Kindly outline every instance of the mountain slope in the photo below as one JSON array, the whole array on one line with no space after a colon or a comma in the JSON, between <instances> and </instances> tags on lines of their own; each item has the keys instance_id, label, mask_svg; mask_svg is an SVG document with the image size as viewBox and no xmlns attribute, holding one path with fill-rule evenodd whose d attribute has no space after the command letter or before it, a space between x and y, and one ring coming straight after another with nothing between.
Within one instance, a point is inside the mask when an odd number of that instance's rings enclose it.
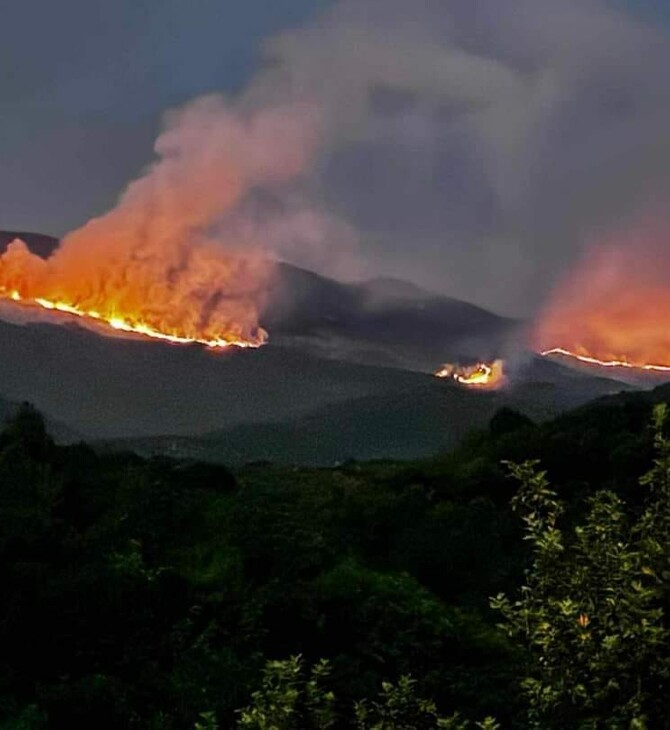
<instances>
[{"instance_id":1,"label":"mountain slope","mask_svg":"<svg viewBox=\"0 0 670 730\"><path fill-rule=\"evenodd\" d=\"M334 361L325 361L307 354L277 347L267 347L256 350L213 352L197 346L182 347L156 342L101 337L74 325L35 324L20 326L0 322L0 392L13 400L29 400L46 412L55 413L78 430L93 437L200 432L250 421L283 419L296 416L324 404L381 392L395 392L427 377L421 374Z\"/></svg>"},{"instance_id":2,"label":"mountain slope","mask_svg":"<svg viewBox=\"0 0 670 730\"><path fill-rule=\"evenodd\" d=\"M472 304L427 292L410 283L391 279L377 279L355 284L339 282L285 263L278 263L268 294L268 304L261 316L261 322L270 333L271 343L333 359L432 372L445 360L468 360L498 357L519 323L496 315ZM39 234L0 232L0 252L16 236L23 238L31 250L41 256L48 256L58 245L57 239Z\"/></svg>"},{"instance_id":3,"label":"mountain slope","mask_svg":"<svg viewBox=\"0 0 670 730\"><path fill-rule=\"evenodd\" d=\"M385 279L377 279L355 284L346 284L285 264L278 264L270 298L272 305L264 314L263 323L275 341L297 348L307 347L325 357L431 372L446 360L462 360L491 359L501 355L510 337L519 326L518 322L498 316L472 304L427 292L407 282Z\"/></svg>"},{"instance_id":4,"label":"mountain slope","mask_svg":"<svg viewBox=\"0 0 670 730\"><path fill-rule=\"evenodd\" d=\"M98 444L104 450L133 450L145 455L159 454L233 464L257 461L269 461L281 464L327 465L348 460L423 458L453 447L474 430L485 427L497 410L503 407L513 408L539 421L587 402L599 395L616 393L627 387L610 381L570 376L575 380L571 388L545 381L527 381L498 392L481 392L463 389L450 381L428 378L400 391L375 394L320 407L299 418L273 423L250 423L196 437L167 436L147 439L128 439Z\"/></svg>"},{"instance_id":5,"label":"mountain slope","mask_svg":"<svg viewBox=\"0 0 670 730\"><path fill-rule=\"evenodd\" d=\"M212 352L197 346L181 347L154 341L103 337L80 327L77 321L57 325L47 312L47 322L23 324L0 320L0 393L12 401L29 400L44 412L54 414L86 437L141 439L169 434L186 438L209 432L224 432L204 440L217 442L217 453L239 453L241 459L264 458L267 452L292 461L312 452L317 459L421 454L450 443L471 428L482 424L507 396L464 392L426 375L445 360L497 355L516 324L472 305L425 292L408 283L385 279L359 284L345 284L281 263L277 268L264 324L270 329L271 343L259 350ZM511 392L515 400L535 415L549 414L622 386L531 359ZM46 256L57 244L56 238L20 234L36 252ZM10 241L16 234L5 234L0 243ZM227 451L220 444L240 444ZM312 432L311 443L302 436Z\"/></svg>"}]
</instances>

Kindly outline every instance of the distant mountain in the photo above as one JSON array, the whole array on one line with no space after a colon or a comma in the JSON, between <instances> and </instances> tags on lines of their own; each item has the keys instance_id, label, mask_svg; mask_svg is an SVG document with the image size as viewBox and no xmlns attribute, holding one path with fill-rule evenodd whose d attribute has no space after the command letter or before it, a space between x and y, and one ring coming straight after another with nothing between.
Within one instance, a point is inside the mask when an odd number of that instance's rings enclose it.
<instances>
[{"instance_id":1,"label":"distant mountain","mask_svg":"<svg viewBox=\"0 0 670 730\"><path fill-rule=\"evenodd\" d=\"M285 263L279 263L271 284L268 307L262 314L262 324L270 333L271 343L308 352L321 357L365 364L432 372L445 360L467 361L500 356L519 323L497 315L471 304L425 291L412 283L390 278L379 278L357 284L343 283ZM37 255L46 257L58 246L58 239L34 233L0 232L0 252L13 239L20 236Z\"/></svg>"},{"instance_id":2,"label":"distant mountain","mask_svg":"<svg viewBox=\"0 0 670 730\"><path fill-rule=\"evenodd\" d=\"M319 407L302 417L277 423L256 423L237 426L196 437L169 436L135 440L116 440L97 445L104 450L134 450L145 455L165 454L175 457L238 464L257 461L271 461L276 463L325 466L351 459L408 459L421 458L452 447L474 430L485 427L497 410L505 406L515 409L540 422L587 402L598 396L617 393L628 387L609 380L570 375L564 381L559 373L554 373L556 381L520 381L515 386L496 392L480 392L463 389L450 381L428 378L397 392L375 394Z\"/></svg>"},{"instance_id":3,"label":"distant mountain","mask_svg":"<svg viewBox=\"0 0 670 730\"><path fill-rule=\"evenodd\" d=\"M307 348L323 357L432 372L444 361L450 360L467 362L482 358L491 359L501 355L520 323L494 314L472 304L427 292L410 283L391 279L379 279L353 284L341 283L287 264L278 264L270 299L272 306L263 314L263 324L269 331L273 340L290 347Z\"/></svg>"},{"instance_id":4,"label":"distant mountain","mask_svg":"<svg viewBox=\"0 0 670 730\"><path fill-rule=\"evenodd\" d=\"M443 362L498 356L518 324L467 303L435 295L405 282L385 278L357 284L346 284L282 263L277 268L268 309L263 320L271 335L270 344L256 351L211 352L197 346L183 347L152 341L102 337L79 326L78 322L18 324L0 320L0 393L10 401L30 401L47 414L54 414L78 434L139 448L173 449L174 441L212 458L242 461L261 458L324 463L339 459L421 455L452 444L468 431L485 423L499 405L510 404L539 419L625 386L615 381L592 377L531 356L513 368L511 389L495 394L467 392L427 375ZM57 244L56 239L34 234L4 233L0 245L19 235L40 255L47 255Z\"/></svg>"}]
</instances>

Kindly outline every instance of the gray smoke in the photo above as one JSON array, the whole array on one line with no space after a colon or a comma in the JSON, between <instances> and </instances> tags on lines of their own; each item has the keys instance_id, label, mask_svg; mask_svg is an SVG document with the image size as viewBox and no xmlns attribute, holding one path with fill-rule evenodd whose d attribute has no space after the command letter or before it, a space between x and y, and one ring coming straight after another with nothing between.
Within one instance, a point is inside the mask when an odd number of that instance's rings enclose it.
<instances>
[{"instance_id":1,"label":"gray smoke","mask_svg":"<svg viewBox=\"0 0 670 730\"><path fill-rule=\"evenodd\" d=\"M664 199L670 186L670 90L665 79L670 62L670 42L657 30L597 0L343 0L309 27L281 34L265 43L267 65L240 102L252 108L292 98L318 100L325 120L318 162L296 200L314 197L329 213L328 225L320 227L317 248L295 246L284 255L335 274L377 272L411 278L430 288L514 314L533 313L548 289L578 255L584 242L596 229L616 227L619 220L654 199ZM345 239L347 256L340 255L339 238ZM350 255L357 236L358 260Z\"/></svg>"},{"instance_id":2,"label":"gray smoke","mask_svg":"<svg viewBox=\"0 0 670 730\"><path fill-rule=\"evenodd\" d=\"M614 8L607 0L340 0L305 26L269 38L261 50L263 66L242 92L215 98L225 114L243 125L276 109L318 108L318 138L299 175L270 184L253 185L233 207L224 206L208 232L226 245L262 247L282 258L346 279L381 274L413 280L428 288L515 315L532 315L556 280L580 257L584 242L598 237L598 230L615 230L639 210L665 204L670 186L670 87L665 80L670 63L670 39L660 30ZM146 18L133 54L114 51L132 5L125 1L113 33L95 26L98 9L77 14L100 32L79 36L105 39L104 61L128 59L137 82L132 99L114 98L115 108L138 109L158 67L152 42L160 41L165 8ZM10 165L2 189L23 190L8 207L28 220L43 197L48 216L79 195L68 183L68 171L27 182ZM95 164L80 177L93 189L109 168L119 179L141 153L130 131L105 131L103 144L95 137ZM83 97L92 108L111 92L82 61L73 43L65 43L63 60L70 96ZM86 155L86 129L74 141L53 137L52 147L79 150L67 159ZM186 78L190 65L187 50L175 40L175 54ZM226 58L226 48L211 48L194 56ZM204 46L212 46L217 31L200 29ZM45 159L43 135L35 134L35 154ZM188 11L189 21L208 13L197 3ZM29 149L21 166L37 169ZM77 79L88 79L85 92L78 92ZM17 211L16 198L25 199L26 211ZM132 114L126 121L134 131L138 126ZM272 157L277 151L267 148L260 156ZM20 89L38 87L27 79Z\"/></svg>"}]
</instances>

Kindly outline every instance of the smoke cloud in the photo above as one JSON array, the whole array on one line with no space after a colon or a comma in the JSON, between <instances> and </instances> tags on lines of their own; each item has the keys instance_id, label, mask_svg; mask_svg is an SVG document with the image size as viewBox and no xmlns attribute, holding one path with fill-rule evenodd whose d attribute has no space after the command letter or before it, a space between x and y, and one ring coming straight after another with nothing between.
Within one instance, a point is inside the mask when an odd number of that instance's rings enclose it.
<instances>
[{"instance_id":1,"label":"smoke cloud","mask_svg":"<svg viewBox=\"0 0 670 730\"><path fill-rule=\"evenodd\" d=\"M580 355L594 357L606 361L621 361L639 365L670 366L670 332L667 314L670 310L670 261L667 255L670 221L664 214L648 212L624 228L601 236L588 246L582 260L557 286L539 318L535 334L535 345L540 351L560 347Z\"/></svg>"},{"instance_id":2,"label":"smoke cloud","mask_svg":"<svg viewBox=\"0 0 670 730\"><path fill-rule=\"evenodd\" d=\"M57 251L46 261L30 253L22 241L14 241L0 260L0 282L6 292L15 292L23 299L58 301L84 312L96 312L104 320L119 320L181 337L258 343L264 338L257 319L271 268L268 252L257 239L240 241L226 234L226 216L233 215L251 190L278 188L300 176L309 163L318 138L319 111L308 104L277 105L246 113L231 108L222 97L209 95L168 116L165 130L154 145L159 159L139 179L130 184L113 210L65 237Z\"/></svg>"},{"instance_id":3,"label":"smoke cloud","mask_svg":"<svg viewBox=\"0 0 670 730\"><path fill-rule=\"evenodd\" d=\"M437 291L471 300L511 314L532 316L555 281L577 260L594 230L614 226L652 198L664 197L670 188L670 147L666 131L670 122L670 90L666 82L670 45L666 35L599 0L443 0L344 0L314 24L269 40L265 49L269 64L248 95L253 101L304 96L317 100L324 116L324 139L311 181L320 199L358 234L362 270L409 277ZM327 255L321 267L330 272Z\"/></svg>"},{"instance_id":4,"label":"smoke cloud","mask_svg":"<svg viewBox=\"0 0 670 730\"><path fill-rule=\"evenodd\" d=\"M116 208L65 237L59 250L47 263L35 258L18 242L0 260L2 284L27 296L69 300L95 311L107 306L170 330L216 332L247 340L263 338L257 327L273 260L281 258L348 279L375 273L407 277L437 291L477 302L507 314L533 315L552 286L581 255L597 230L614 229L651 199L664 200L670 193L670 89L666 82L670 43L661 32L597 0L340 0L314 22L269 39L263 47L264 64L246 89L235 97L207 96L170 115L156 145L157 161L123 193ZM620 246L637 250L644 242L626 239ZM654 249L667 254L667 242L655 238Z\"/></svg>"}]
</instances>

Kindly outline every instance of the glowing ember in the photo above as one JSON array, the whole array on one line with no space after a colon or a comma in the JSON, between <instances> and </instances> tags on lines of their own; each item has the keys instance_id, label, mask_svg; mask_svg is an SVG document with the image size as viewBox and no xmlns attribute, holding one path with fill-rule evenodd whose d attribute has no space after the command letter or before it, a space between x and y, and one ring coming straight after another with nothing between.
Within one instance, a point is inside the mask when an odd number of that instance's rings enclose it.
<instances>
[{"instance_id":1,"label":"glowing ember","mask_svg":"<svg viewBox=\"0 0 670 730\"><path fill-rule=\"evenodd\" d=\"M231 346L246 348L251 347L260 347L265 341L267 335L261 329L256 340L241 340L224 337L217 337L208 339L195 336L191 337L178 334L161 332L139 321L117 316L107 318L94 310L84 310L64 302L52 301L42 298L25 298L16 290L7 291L4 287L0 287L0 299L7 299L25 306L36 306L46 310L52 310L93 321L100 326L109 327L115 330L178 344L199 344L212 348L223 348Z\"/></svg>"},{"instance_id":2,"label":"glowing ember","mask_svg":"<svg viewBox=\"0 0 670 730\"><path fill-rule=\"evenodd\" d=\"M503 361L498 359L490 363L481 362L471 366L462 366L454 364L445 364L433 374L439 378L448 378L452 379L463 386L479 389L495 389L501 386L505 381Z\"/></svg>"}]
</instances>

